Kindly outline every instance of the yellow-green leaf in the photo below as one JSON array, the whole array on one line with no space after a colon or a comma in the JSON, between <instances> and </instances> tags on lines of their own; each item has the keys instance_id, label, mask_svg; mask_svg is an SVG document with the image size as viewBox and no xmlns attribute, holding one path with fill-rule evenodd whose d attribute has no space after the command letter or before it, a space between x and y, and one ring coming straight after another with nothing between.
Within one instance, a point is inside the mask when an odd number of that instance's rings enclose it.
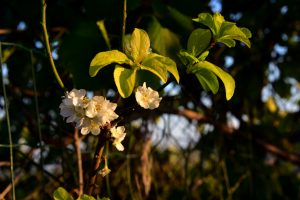
<instances>
[{"instance_id":1,"label":"yellow-green leaf","mask_svg":"<svg viewBox=\"0 0 300 200\"><path fill-rule=\"evenodd\" d=\"M218 33L224 21L225 21L223 16L219 13L214 13L213 17L214 23L214 25L216 29L216 33Z\"/></svg>"},{"instance_id":2,"label":"yellow-green leaf","mask_svg":"<svg viewBox=\"0 0 300 200\"><path fill-rule=\"evenodd\" d=\"M126 98L130 96L134 88L135 84L136 74L136 70L134 69L128 69L123 67L119 65L116 65L114 72L114 80L117 87L118 91L123 98Z\"/></svg>"},{"instance_id":3,"label":"yellow-green leaf","mask_svg":"<svg viewBox=\"0 0 300 200\"><path fill-rule=\"evenodd\" d=\"M107 51L98 53L93 59L91 62L90 66L89 71L90 76L95 77L99 70L108 65L113 63L122 64L127 64L131 65L132 63L130 59L123 53L117 50L110 50L112 51Z\"/></svg>"},{"instance_id":4,"label":"yellow-green leaf","mask_svg":"<svg viewBox=\"0 0 300 200\"><path fill-rule=\"evenodd\" d=\"M54 200L74 200L73 198L64 188L60 187L58 188L54 191L53 196Z\"/></svg>"},{"instance_id":5,"label":"yellow-green leaf","mask_svg":"<svg viewBox=\"0 0 300 200\"><path fill-rule=\"evenodd\" d=\"M130 45L131 51L131 55L133 59L136 63L140 63L149 53L150 44L150 40L148 35L144 30L135 28L131 36Z\"/></svg>"},{"instance_id":6,"label":"yellow-green leaf","mask_svg":"<svg viewBox=\"0 0 300 200\"><path fill-rule=\"evenodd\" d=\"M166 82L168 77L167 74L168 71L174 76L177 82L179 82L179 75L176 64L173 60L167 57L161 56L157 54L152 53L142 62L141 69L143 70L147 70L158 76L164 83Z\"/></svg>"},{"instance_id":7,"label":"yellow-green leaf","mask_svg":"<svg viewBox=\"0 0 300 200\"><path fill-rule=\"evenodd\" d=\"M190 67L194 69L190 69L193 73L197 73L197 71L203 69L203 68L209 70L219 77L222 81L225 87L226 99L229 100L231 99L234 93L235 87L235 82L231 75L226 72L217 66L207 61L201 61Z\"/></svg>"},{"instance_id":8,"label":"yellow-green leaf","mask_svg":"<svg viewBox=\"0 0 300 200\"><path fill-rule=\"evenodd\" d=\"M213 35L216 35L217 34L217 30L215 25L213 16L211 14L207 13L200 13L198 16L198 18L193 19L193 21L198 22L206 26L212 31Z\"/></svg>"},{"instance_id":9,"label":"yellow-green leaf","mask_svg":"<svg viewBox=\"0 0 300 200\"><path fill-rule=\"evenodd\" d=\"M229 22L224 22L221 27L220 31L216 40L218 41L216 42L222 42L228 46L230 47L234 46L235 44L233 45L233 42L227 42L230 40L237 40L245 44L250 48L251 44L249 38L251 37L251 33L248 29L244 28L240 28L235 25L235 23Z\"/></svg>"}]
</instances>

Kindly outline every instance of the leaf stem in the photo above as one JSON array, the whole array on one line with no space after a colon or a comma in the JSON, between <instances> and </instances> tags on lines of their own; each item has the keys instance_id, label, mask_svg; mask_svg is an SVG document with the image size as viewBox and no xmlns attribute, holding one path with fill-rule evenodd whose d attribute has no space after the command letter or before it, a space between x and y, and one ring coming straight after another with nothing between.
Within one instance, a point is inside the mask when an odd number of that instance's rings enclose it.
<instances>
[{"instance_id":1,"label":"leaf stem","mask_svg":"<svg viewBox=\"0 0 300 200\"><path fill-rule=\"evenodd\" d=\"M13 143L11 129L10 122L9 109L8 100L7 96L5 83L3 74L2 57L2 44L0 41L0 57L1 75L2 81L3 93L5 105L5 110L7 123L9 139L9 143L10 147L9 146L10 154L10 171L11 177L12 195L12 199L14 200L16 199L15 194L15 181L14 173L13 150Z\"/></svg>"},{"instance_id":2,"label":"leaf stem","mask_svg":"<svg viewBox=\"0 0 300 200\"><path fill-rule=\"evenodd\" d=\"M45 45L48 55L52 69L53 73L54 73L55 77L59 84L61 88L65 90L65 87L58 73L52 56L49 40L49 38L46 25L46 0L41 0L42 4L42 23L43 33Z\"/></svg>"}]
</instances>

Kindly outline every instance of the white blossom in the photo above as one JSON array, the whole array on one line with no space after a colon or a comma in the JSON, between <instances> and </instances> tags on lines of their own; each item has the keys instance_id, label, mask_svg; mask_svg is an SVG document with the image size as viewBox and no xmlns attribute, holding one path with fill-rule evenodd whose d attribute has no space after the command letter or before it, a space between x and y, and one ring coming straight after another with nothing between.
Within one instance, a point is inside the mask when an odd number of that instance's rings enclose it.
<instances>
[{"instance_id":1,"label":"white blossom","mask_svg":"<svg viewBox=\"0 0 300 200\"><path fill-rule=\"evenodd\" d=\"M94 96L91 101L88 103L87 108L85 113L87 117L92 118L97 118L97 120L100 126L104 126L105 124L110 122L118 118L118 115L114 112L115 108L116 110L117 104L113 103L110 102L103 97L101 96Z\"/></svg>"},{"instance_id":2,"label":"white blossom","mask_svg":"<svg viewBox=\"0 0 300 200\"><path fill-rule=\"evenodd\" d=\"M85 94L86 96L86 92L84 89L76 90L78 89L73 89L70 93L67 92L66 95L62 101L62 102L59 107L60 109L60 113L63 117L67 118L66 121L68 123L75 122L77 127L79 127L82 123L85 113L84 108L85 110L86 103L86 99Z\"/></svg>"},{"instance_id":3,"label":"white blossom","mask_svg":"<svg viewBox=\"0 0 300 200\"><path fill-rule=\"evenodd\" d=\"M74 88L71 92L67 92L61 103L59 107L60 109L60 114L65 118L67 123L76 122L76 127L80 129L81 134L86 135L91 132L93 135L97 135L101 133L101 128L117 118L119 116L114 112L117 106L118 105L107 100L102 96L95 96L91 99L86 98L86 91L82 89L78 90Z\"/></svg>"},{"instance_id":4,"label":"white blossom","mask_svg":"<svg viewBox=\"0 0 300 200\"><path fill-rule=\"evenodd\" d=\"M120 126L118 127L113 127L110 129L111 135L111 136L113 139L113 145L118 149L116 150L122 151L124 150L124 146L121 143L124 139L126 135L125 128L124 126Z\"/></svg>"},{"instance_id":5,"label":"white blossom","mask_svg":"<svg viewBox=\"0 0 300 200\"><path fill-rule=\"evenodd\" d=\"M96 119L84 118L81 128L81 133L82 135L86 135L91 132L94 135L99 135L101 131L99 122Z\"/></svg>"},{"instance_id":6,"label":"white blossom","mask_svg":"<svg viewBox=\"0 0 300 200\"><path fill-rule=\"evenodd\" d=\"M154 109L158 107L160 102L162 98L160 96L159 98L159 93L151 88L150 87L146 87L146 83L144 81L143 86L139 86L136 91L135 96L137 103L142 107L146 109Z\"/></svg>"}]
</instances>

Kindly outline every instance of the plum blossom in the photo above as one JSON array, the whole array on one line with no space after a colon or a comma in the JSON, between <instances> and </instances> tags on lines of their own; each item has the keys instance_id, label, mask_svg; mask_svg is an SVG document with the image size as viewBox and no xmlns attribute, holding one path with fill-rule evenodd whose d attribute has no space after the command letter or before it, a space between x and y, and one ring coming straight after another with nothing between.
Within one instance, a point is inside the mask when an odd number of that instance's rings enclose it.
<instances>
[{"instance_id":1,"label":"plum blossom","mask_svg":"<svg viewBox=\"0 0 300 200\"><path fill-rule=\"evenodd\" d=\"M83 89L78 90L74 88L71 92L67 92L63 99L59 107L60 109L60 114L65 118L67 123L72 123L72 122L76 123L76 127L80 129L81 134L86 135L91 132L93 135L97 135L101 133L101 128L103 127L112 121L118 118L118 115L114 112L118 104L112 103L106 99L102 96L95 96L91 99L86 97L86 91Z\"/></svg>"},{"instance_id":2,"label":"plum blossom","mask_svg":"<svg viewBox=\"0 0 300 200\"><path fill-rule=\"evenodd\" d=\"M82 135L86 135L91 132L94 135L99 135L101 131L100 126L96 119L84 118L81 128L81 133Z\"/></svg>"},{"instance_id":3,"label":"plum blossom","mask_svg":"<svg viewBox=\"0 0 300 200\"><path fill-rule=\"evenodd\" d=\"M158 107L160 102L162 98L160 96L159 98L159 93L151 88L150 87L146 87L146 83L144 81L143 86L139 86L136 91L135 96L137 103L142 107L146 109L154 109Z\"/></svg>"},{"instance_id":4,"label":"plum blossom","mask_svg":"<svg viewBox=\"0 0 300 200\"><path fill-rule=\"evenodd\" d=\"M121 143L124 139L126 135L125 128L124 126L120 126L118 127L113 127L110 129L111 135L111 136L113 139L113 145L118 149L116 150L122 151L124 150L124 146Z\"/></svg>"},{"instance_id":5,"label":"plum blossom","mask_svg":"<svg viewBox=\"0 0 300 200\"><path fill-rule=\"evenodd\" d=\"M117 105L118 104L112 103L107 100L102 96L94 96L87 106L86 113L85 113L87 117L92 118L97 118L97 120L100 126L102 126L109 122L114 120L118 118L118 115L113 111L116 109Z\"/></svg>"},{"instance_id":6,"label":"plum blossom","mask_svg":"<svg viewBox=\"0 0 300 200\"><path fill-rule=\"evenodd\" d=\"M84 89L76 90L78 89L74 89L70 92L66 92L66 94L59 107L60 109L60 113L64 118L68 118L66 120L67 123L75 122L76 123L76 127L78 127L82 124L84 116L85 116L85 109L87 100L85 96L86 95L86 91Z\"/></svg>"}]
</instances>

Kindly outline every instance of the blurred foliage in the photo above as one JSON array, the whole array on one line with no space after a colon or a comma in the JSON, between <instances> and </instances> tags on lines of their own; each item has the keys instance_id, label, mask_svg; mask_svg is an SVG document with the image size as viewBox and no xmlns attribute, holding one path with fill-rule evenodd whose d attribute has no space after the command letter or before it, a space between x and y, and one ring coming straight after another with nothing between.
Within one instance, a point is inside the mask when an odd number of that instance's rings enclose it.
<instances>
[{"instance_id":1,"label":"blurred foliage","mask_svg":"<svg viewBox=\"0 0 300 200\"><path fill-rule=\"evenodd\" d=\"M132 112L123 107L134 100L130 97L119 104L117 112L125 116L122 122L127 128L127 134L124 145L126 150L121 153L109 148L109 167L112 171L106 178L98 178L97 192L112 199L252 199L260 200L273 199L300 199L300 175L299 171L300 159L300 113L299 109L300 79L299 61L300 39L300 8L297 0L261 0L224 0L219 4L221 14L228 20L237 22L239 26L249 28L252 34L250 50L237 42L235 49L227 48L223 45L218 45L207 57L211 62L224 67L236 80L236 89L233 97L228 103L225 99L225 92L220 92L215 95L203 91L196 77L181 73L180 85L164 91L164 98L159 109L148 113L138 109ZM65 123L59 113L58 107L64 94L57 83L51 70L43 45L41 22L41 5L35 1L1 0L0 35L4 76L1 80L6 84L10 118L14 146L14 168L17 199L52 199L52 194L59 186L64 187L76 200L78 184L76 157L73 138L74 130L73 126ZM113 68L105 68L95 77L91 78L88 74L90 62L97 52L109 50L96 23L103 19L113 49L121 49L122 2L115 0L88 0L84 1L72 0L53 0L47 2L47 26L59 73L68 89L83 88L98 94L109 94L108 98L114 98L116 89L113 80ZM126 32L131 33L135 27L147 30L152 43L152 50L175 60L181 47L185 48L190 32L202 26L192 21L201 12L212 13L212 9L220 1L142 0L128 0L128 14ZM11 182L10 175L7 120L4 109L3 89L0 93L0 197ZM96 142L95 136L82 137L82 151L85 180L87 180ZM11 199L11 192L7 192L4 199ZM38 100L38 123L35 96ZM43 152L43 159L39 159L41 148ZM42 143L39 138L39 127L42 135ZM184 71L184 66L178 66L180 71ZM35 84L37 88L37 94L33 89ZM32 74L34 70L35 82Z\"/></svg>"}]
</instances>

